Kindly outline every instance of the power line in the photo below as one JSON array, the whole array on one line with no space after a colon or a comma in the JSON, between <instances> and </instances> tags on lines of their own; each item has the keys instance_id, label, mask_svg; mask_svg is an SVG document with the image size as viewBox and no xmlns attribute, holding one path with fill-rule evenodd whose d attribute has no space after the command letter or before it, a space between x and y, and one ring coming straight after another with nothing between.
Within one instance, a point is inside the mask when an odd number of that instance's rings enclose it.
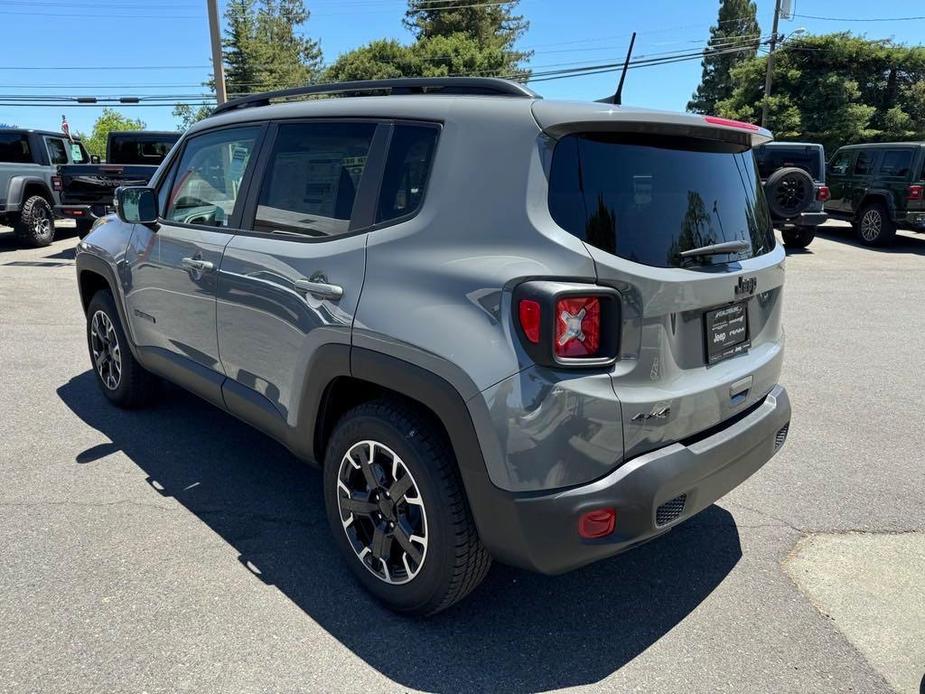
<instances>
[{"instance_id":1,"label":"power line","mask_svg":"<svg viewBox=\"0 0 925 694\"><path fill-rule=\"evenodd\" d=\"M919 16L898 17L888 18L860 18L830 17L800 14L794 14L793 16L797 17L827 21L862 22L892 22L921 20L925 20L925 15Z\"/></svg>"}]
</instances>

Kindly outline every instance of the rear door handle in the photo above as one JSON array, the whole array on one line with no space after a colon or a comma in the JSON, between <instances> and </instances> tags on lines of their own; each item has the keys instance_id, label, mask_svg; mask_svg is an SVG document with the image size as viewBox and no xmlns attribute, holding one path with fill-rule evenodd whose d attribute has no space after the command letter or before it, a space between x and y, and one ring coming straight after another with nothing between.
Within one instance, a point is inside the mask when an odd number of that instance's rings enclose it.
<instances>
[{"instance_id":1,"label":"rear door handle","mask_svg":"<svg viewBox=\"0 0 925 694\"><path fill-rule=\"evenodd\" d=\"M307 279L300 279L295 281L296 287L309 293L318 298L322 299L339 300L343 295L343 289L342 287L324 282Z\"/></svg>"},{"instance_id":2,"label":"rear door handle","mask_svg":"<svg viewBox=\"0 0 925 694\"><path fill-rule=\"evenodd\" d=\"M185 257L181 259L182 266L188 269L199 271L201 272L214 270L214 264L211 262L196 258Z\"/></svg>"}]
</instances>

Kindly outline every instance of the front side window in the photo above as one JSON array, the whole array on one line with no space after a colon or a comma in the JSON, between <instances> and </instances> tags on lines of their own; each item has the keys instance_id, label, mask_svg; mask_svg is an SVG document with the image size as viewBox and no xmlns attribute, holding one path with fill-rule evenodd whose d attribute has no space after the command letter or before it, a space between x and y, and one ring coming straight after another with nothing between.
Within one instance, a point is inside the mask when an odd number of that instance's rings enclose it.
<instances>
[{"instance_id":1,"label":"front side window","mask_svg":"<svg viewBox=\"0 0 925 694\"><path fill-rule=\"evenodd\" d=\"M68 163L68 153L63 140L56 138L45 138L49 158L52 165L60 165Z\"/></svg>"},{"instance_id":2,"label":"front side window","mask_svg":"<svg viewBox=\"0 0 925 694\"><path fill-rule=\"evenodd\" d=\"M11 163L32 163L32 156L29 144L28 138L25 134L17 133L5 133L0 129L0 162Z\"/></svg>"},{"instance_id":3,"label":"front side window","mask_svg":"<svg viewBox=\"0 0 925 694\"><path fill-rule=\"evenodd\" d=\"M913 151L909 149L902 150L888 150L884 152L880 168L880 172L883 176L898 177L904 177L908 176L912 162Z\"/></svg>"},{"instance_id":4,"label":"front side window","mask_svg":"<svg viewBox=\"0 0 925 694\"><path fill-rule=\"evenodd\" d=\"M853 173L856 175L865 175L871 173L873 166L874 156L874 152L864 150L860 150L854 167Z\"/></svg>"},{"instance_id":5,"label":"front side window","mask_svg":"<svg viewBox=\"0 0 925 694\"><path fill-rule=\"evenodd\" d=\"M843 151L835 154L829 165L829 174L834 175L846 175L849 171L851 162L852 152L850 151Z\"/></svg>"},{"instance_id":6,"label":"front side window","mask_svg":"<svg viewBox=\"0 0 925 694\"><path fill-rule=\"evenodd\" d=\"M257 140L259 130L256 126L215 131L189 138L175 174L163 216L168 221L217 227L227 227L235 209L242 181Z\"/></svg>"},{"instance_id":7,"label":"front side window","mask_svg":"<svg viewBox=\"0 0 925 694\"><path fill-rule=\"evenodd\" d=\"M752 151L746 147L719 142L678 137L605 134L568 135L557 144L551 164L549 206L553 219L564 229L598 249L635 262L658 267L688 267L737 261L767 253L775 247L770 218ZM733 240L746 240L750 246L742 252L683 258L680 252Z\"/></svg>"},{"instance_id":8,"label":"front side window","mask_svg":"<svg viewBox=\"0 0 925 694\"><path fill-rule=\"evenodd\" d=\"M357 192L376 127L376 123L293 123L280 125L260 190L253 230L266 233L298 234L313 237L332 237L348 232Z\"/></svg>"},{"instance_id":9,"label":"front side window","mask_svg":"<svg viewBox=\"0 0 925 694\"><path fill-rule=\"evenodd\" d=\"M381 186L376 222L383 222L408 216L416 212L422 202L439 130L434 126L398 124L395 128L391 140L389 153Z\"/></svg>"}]
</instances>

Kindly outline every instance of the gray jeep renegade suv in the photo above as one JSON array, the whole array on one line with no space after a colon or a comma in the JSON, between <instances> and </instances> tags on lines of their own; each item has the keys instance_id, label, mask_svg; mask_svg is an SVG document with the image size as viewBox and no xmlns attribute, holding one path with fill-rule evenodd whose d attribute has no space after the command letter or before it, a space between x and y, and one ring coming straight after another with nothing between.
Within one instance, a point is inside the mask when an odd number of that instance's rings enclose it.
<instances>
[{"instance_id":1,"label":"gray jeep renegade suv","mask_svg":"<svg viewBox=\"0 0 925 694\"><path fill-rule=\"evenodd\" d=\"M297 456L323 467L324 497L335 542L362 585L395 610L431 614L460 600L484 578L492 559L546 573L563 572L628 549L665 532L717 500L763 466L783 444L791 418L788 396L778 383L783 353L781 318L784 252L775 242L751 147L771 139L767 130L717 118L637 110L608 104L547 102L522 86L500 80L459 78L353 83L284 91L231 101L187 132L146 188L120 188L117 215L102 219L78 247L77 270L93 367L104 395L123 408L147 403L159 377L174 382L281 441ZM295 101L293 97L322 92L343 97Z\"/></svg>"}]
</instances>

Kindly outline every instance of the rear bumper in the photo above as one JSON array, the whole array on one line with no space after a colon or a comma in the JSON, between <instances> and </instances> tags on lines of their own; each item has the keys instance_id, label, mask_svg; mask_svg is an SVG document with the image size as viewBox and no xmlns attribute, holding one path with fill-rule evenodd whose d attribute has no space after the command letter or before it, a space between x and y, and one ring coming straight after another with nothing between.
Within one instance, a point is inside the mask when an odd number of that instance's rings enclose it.
<instances>
[{"instance_id":1,"label":"rear bumper","mask_svg":"<svg viewBox=\"0 0 925 694\"><path fill-rule=\"evenodd\" d=\"M805 212L795 217L784 220L775 220L774 224L779 228L784 227L813 227L818 226L827 221L829 215L825 212Z\"/></svg>"},{"instance_id":2,"label":"rear bumper","mask_svg":"<svg viewBox=\"0 0 925 694\"><path fill-rule=\"evenodd\" d=\"M506 493L494 501L509 508L496 509L506 521L504 529L493 529L489 548L501 561L543 573L561 573L621 552L655 537L702 510L736 487L765 464L782 446L789 426L791 411L789 399L783 387L776 387L745 416L699 440L676 443L630 460L609 475L592 483L550 493ZM578 535L577 525L580 514L600 508L616 508L616 524L613 534L597 540L584 540Z\"/></svg>"},{"instance_id":3,"label":"rear bumper","mask_svg":"<svg viewBox=\"0 0 925 694\"><path fill-rule=\"evenodd\" d=\"M907 212L898 221L903 226L918 231L925 231L925 212Z\"/></svg>"},{"instance_id":4,"label":"rear bumper","mask_svg":"<svg viewBox=\"0 0 925 694\"><path fill-rule=\"evenodd\" d=\"M59 205L55 207L56 215L62 218L80 220L95 220L108 214L110 210L106 205Z\"/></svg>"}]
</instances>

